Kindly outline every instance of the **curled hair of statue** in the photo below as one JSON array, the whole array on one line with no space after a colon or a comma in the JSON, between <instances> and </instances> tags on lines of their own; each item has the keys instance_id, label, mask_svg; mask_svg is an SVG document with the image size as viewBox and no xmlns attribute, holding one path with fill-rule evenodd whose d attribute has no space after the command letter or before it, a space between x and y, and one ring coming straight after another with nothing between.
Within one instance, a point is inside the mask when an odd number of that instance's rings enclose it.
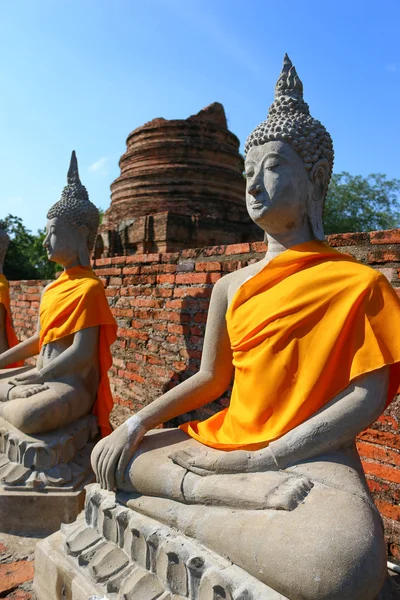
<instances>
[{"instance_id":1,"label":"curled hair of statue","mask_svg":"<svg viewBox=\"0 0 400 600\"><path fill-rule=\"evenodd\" d=\"M47 218L50 219L59 217L64 219L75 228L84 225L88 228L88 248L90 252L93 248L96 237L100 219L97 207L90 201L86 188L82 184L80 180L76 155L75 151L72 151L71 159L67 177L67 184L64 188L61 195L61 199L51 207L47 214Z\"/></svg>"},{"instance_id":2,"label":"curled hair of statue","mask_svg":"<svg viewBox=\"0 0 400 600\"><path fill-rule=\"evenodd\" d=\"M303 99L303 85L289 57L285 54L281 73L275 87L275 98L269 110L267 119L257 126L247 139L245 146L245 155L254 146L262 145L270 141L281 141L289 143L302 159L305 167L309 172L319 160L324 159L328 161L331 174L333 167L334 155L332 139L330 135L322 124L311 116L308 104Z\"/></svg>"}]
</instances>

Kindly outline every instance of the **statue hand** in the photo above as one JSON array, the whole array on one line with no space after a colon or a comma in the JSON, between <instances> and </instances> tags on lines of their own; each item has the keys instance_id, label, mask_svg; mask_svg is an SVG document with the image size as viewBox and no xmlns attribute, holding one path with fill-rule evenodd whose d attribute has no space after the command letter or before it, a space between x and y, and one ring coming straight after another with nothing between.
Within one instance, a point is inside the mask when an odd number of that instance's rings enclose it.
<instances>
[{"instance_id":1,"label":"statue hand","mask_svg":"<svg viewBox=\"0 0 400 600\"><path fill-rule=\"evenodd\" d=\"M19 385L38 384L43 384L44 382L43 378L39 370L35 368L30 369L30 370L20 374L9 380L8 383L15 386Z\"/></svg>"},{"instance_id":2,"label":"statue hand","mask_svg":"<svg viewBox=\"0 0 400 600\"><path fill-rule=\"evenodd\" d=\"M258 451L245 451L243 450L231 451L218 450L208 447L200 445L175 452L168 456L173 462L190 471L198 475L203 476L214 474L225 474L255 472L276 471L278 467L270 450L268 447Z\"/></svg>"},{"instance_id":3,"label":"statue hand","mask_svg":"<svg viewBox=\"0 0 400 600\"><path fill-rule=\"evenodd\" d=\"M138 417L134 415L109 435L98 442L94 448L91 455L91 463L98 482L102 488L112 491L116 486L117 474L119 479L123 479L126 468L142 438L146 432L145 428Z\"/></svg>"}]
</instances>

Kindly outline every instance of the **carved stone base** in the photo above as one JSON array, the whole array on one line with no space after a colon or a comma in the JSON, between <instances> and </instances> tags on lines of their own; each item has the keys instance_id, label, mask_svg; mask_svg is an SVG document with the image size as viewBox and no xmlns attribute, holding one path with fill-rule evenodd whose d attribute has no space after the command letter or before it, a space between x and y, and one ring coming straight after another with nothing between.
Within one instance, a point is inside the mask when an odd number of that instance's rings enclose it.
<instances>
[{"instance_id":1,"label":"carved stone base","mask_svg":"<svg viewBox=\"0 0 400 600\"><path fill-rule=\"evenodd\" d=\"M85 495L84 486L95 479L90 464L90 456L97 434L97 419L92 415L88 415L68 427L42 435L28 435L21 432L5 420L0 417L0 530L9 533L22 533L34 535L47 535L57 530L62 522L72 523L83 508Z\"/></svg>"},{"instance_id":2,"label":"carved stone base","mask_svg":"<svg viewBox=\"0 0 400 600\"><path fill-rule=\"evenodd\" d=\"M34 586L39 600L61 600L65 598L80 600L107 598L120 600L288 600L240 568L184 535L178 533L173 529L117 503L114 494L100 489L98 484L88 486L84 512L72 525L63 525L61 531L37 544Z\"/></svg>"}]
</instances>

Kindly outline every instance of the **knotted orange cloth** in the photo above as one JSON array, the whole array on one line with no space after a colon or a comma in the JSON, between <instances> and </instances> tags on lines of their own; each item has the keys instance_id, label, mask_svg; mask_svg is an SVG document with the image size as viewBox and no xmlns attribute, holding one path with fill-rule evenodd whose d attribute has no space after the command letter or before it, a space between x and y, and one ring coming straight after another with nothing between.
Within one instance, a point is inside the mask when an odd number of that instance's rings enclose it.
<instances>
[{"instance_id":1,"label":"knotted orange cloth","mask_svg":"<svg viewBox=\"0 0 400 600\"><path fill-rule=\"evenodd\" d=\"M397 391L400 380L400 303L395 292L382 274L335 250L324 243L313 241L293 247L272 260L256 275L243 283L236 293L227 311L226 317L235 370L235 378L229 407L203 422L194 421L180 426L184 431L205 445L224 450L244 449L253 450L264 447L308 419L358 376L392 364L387 402L391 401Z\"/></svg>"},{"instance_id":2,"label":"knotted orange cloth","mask_svg":"<svg viewBox=\"0 0 400 600\"><path fill-rule=\"evenodd\" d=\"M55 341L89 327L100 326L99 341L99 352L100 380L93 412L97 417L100 430L103 437L111 432L109 421L109 416L113 403L108 376L108 371L112 363L110 347L117 337L117 325L109 307L102 283L90 267L83 267L77 266L64 271L60 277L47 288L42 297L40 308L40 337L39 346Z\"/></svg>"},{"instance_id":3,"label":"knotted orange cloth","mask_svg":"<svg viewBox=\"0 0 400 600\"><path fill-rule=\"evenodd\" d=\"M12 320L10 305L9 284L4 274L0 274L0 304L4 305L6 312L6 319L5 323L7 343L9 348L16 346L19 342L14 330ZM11 368L20 367L24 365L24 361L20 361L7 365L6 369L7 368Z\"/></svg>"}]
</instances>

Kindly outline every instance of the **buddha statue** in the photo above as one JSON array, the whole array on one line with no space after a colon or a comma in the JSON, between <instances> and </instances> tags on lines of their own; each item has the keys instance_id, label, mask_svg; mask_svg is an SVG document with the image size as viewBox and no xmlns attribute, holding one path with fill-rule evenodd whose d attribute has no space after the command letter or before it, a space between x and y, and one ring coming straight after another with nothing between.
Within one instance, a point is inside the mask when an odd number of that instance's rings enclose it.
<instances>
[{"instance_id":1,"label":"buddha statue","mask_svg":"<svg viewBox=\"0 0 400 600\"><path fill-rule=\"evenodd\" d=\"M9 284L3 272L5 256L10 243L10 239L6 231L0 228L0 354L13 347L18 344L18 340L13 328L12 318L10 306ZM22 361L18 363L8 365L8 368L14 368L24 366Z\"/></svg>"},{"instance_id":2,"label":"buddha statue","mask_svg":"<svg viewBox=\"0 0 400 600\"><path fill-rule=\"evenodd\" d=\"M247 209L252 219L265 231L268 248L264 259L221 278L214 286L209 309L200 371L142 409L94 447L91 460L98 482L89 494L84 525L77 523L64 540L67 551L89 569L91 579L97 583L109 581L107 591L120 591L120 597L221 599L370 600L386 598L386 560L382 521L370 497L355 443L355 436L374 421L394 396L400 380L400 341L391 333L400 323L399 300L383 275L326 245L321 216L334 161L331 137L321 123L313 118L303 98L303 86L292 63L286 55L268 118L255 129L246 142ZM213 401L227 389L234 374L234 383L229 407L204 421L192 421L176 429L155 429L158 425ZM139 589L140 569L152 572L153 579ZM202 569L209 551L214 553L213 564L204 576ZM133 570L126 572L129 552L136 562ZM49 557L56 546L47 545L42 551Z\"/></svg>"},{"instance_id":3,"label":"buddha statue","mask_svg":"<svg viewBox=\"0 0 400 600\"><path fill-rule=\"evenodd\" d=\"M46 236L43 243L49 259L62 265L64 273L55 281L50 283L43 291L40 304L40 313L37 332L31 337L0 355L0 367L4 368L13 362L24 360L39 354L36 366L12 377L12 372L8 372L0 385L0 416L21 431L28 434L44 433L67 426L90 412L93 407L104 435L111 432L108 416L112 406L112 400L107 373L111 363L110 345L116 337L116 324L109 307L102 284L90 268L90 253L94 243L99 223L99 211L90 201L85 187L81 184L75 152L73 151L65 188L60 199L47 213Z\"/></svg>"}]
</instances>

